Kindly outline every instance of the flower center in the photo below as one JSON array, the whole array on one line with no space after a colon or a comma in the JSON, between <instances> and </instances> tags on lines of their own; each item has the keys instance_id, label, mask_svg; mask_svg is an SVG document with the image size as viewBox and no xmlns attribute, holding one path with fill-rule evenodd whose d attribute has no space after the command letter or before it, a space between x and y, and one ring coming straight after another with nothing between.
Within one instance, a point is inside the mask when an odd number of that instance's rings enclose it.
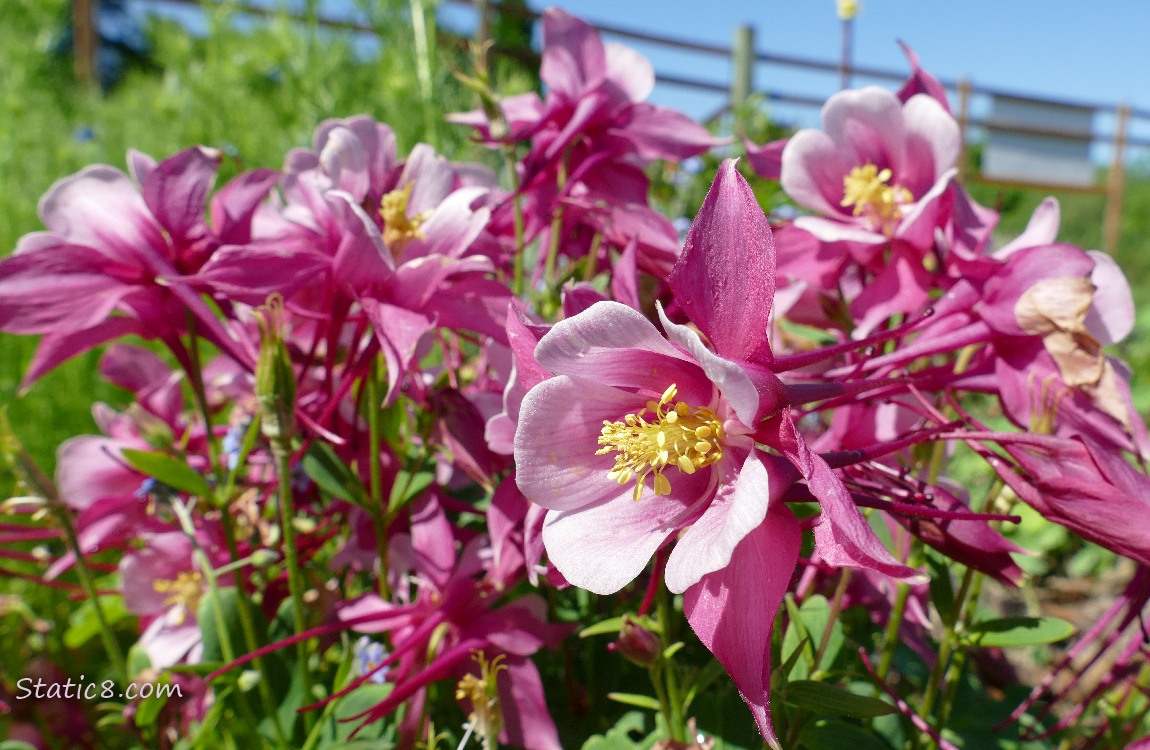
<instances>
[{"instance_id":1,"label":"flower center","mask_svg":"<svg viewBox=\"0 0 1150 750\"><path fill-rule=\"evenodd\" d=\"M407 210L413 186L410 182L403 187L392 191L384 195L381 202L381 215L384 225L383 240L394 255L398 256L412 238L423 238L419 228L428 217L424 214L409 216Z\"/></svg>"},{"instance_id":2,"label":"flower center","mask_svg":"<svg viewBox=\"0 0 1150 750\"><path fill-rule=\"evenodd\" d=\"M455 694L456 700L467 700L471 705L471 712L469 716L468 732L473 732L479 737L484 748L493 747L503 727L504 719L499 698L497 679L499 673L508 669L504 663L505 655L501 654L488 661L483 651L472 651L472 657L480 666L480 677L468 672L457 684Z\"/></svg>"},{"instance_id":3,"label":"flower center","mask_svg":"<svg viewBox=\"0 0 1150 750\"><path fill-rule=\"evenodd\" d=\"M188 614L196 612L203 595L202 576L197 572L186 571L179 573L175 579L157 580L153 583L153 589L159 593L168 595L164 600L165 606L178 608L172 621L176 625L180 625L185 621Z\"/></svg>"},{"instance_id":4,"label":"flower center","mask_svg":"<svg viewBox=\"0 0 1150 750\"><path fill-rule=\"evenodd\" d=\"M873 164L869 162L863 166L856 167L843 179L844 187L844 196L840 205L844 207L853 207L853 216L866 216L874 226L888 236L893 234L896 224L902 217L901 207L914 201L913 196L905 187L888 184L892 176L890 168L880 170Z\"/></svg>"},{"instance_id":5,"label":"flower center","mask_svg":"<svg viewBox=\"0 0 1150 750\"><path fill-rule=\"evenodd\" d=\"M616 452L615 463L608 476L623 485L636 477L634 498L637 502L641 497L646 477L652 473L655 496L670 494L672 484L662 471L671 464L688 475L722 458L723 428L716 415L708 408L691 406L685 402L671 403L677 393L677 386L673 383L663 394L658 402L650 401L638 413L626 415L622 421L613 422L605 420L598 443L606 447L597 450L596 456ZM649 412L653 417L651 422L644 415Z\"/></svg>"}]
</instances>

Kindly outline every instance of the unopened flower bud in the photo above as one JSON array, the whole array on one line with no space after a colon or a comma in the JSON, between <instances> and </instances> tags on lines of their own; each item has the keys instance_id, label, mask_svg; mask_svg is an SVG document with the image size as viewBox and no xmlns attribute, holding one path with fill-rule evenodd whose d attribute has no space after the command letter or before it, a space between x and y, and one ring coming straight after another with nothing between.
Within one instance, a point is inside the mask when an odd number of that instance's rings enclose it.
<instances>
[{"instance_id":1,"label":"unopened flower bud","mask_svg":"<svg viewBox=\"0 0 1150 750\"><path fill-rule=\"evenodd\" d=\"M290 437L293 427L296 383L290 357L281 335L283 308L282 298L273 294L261 312L259 323L261 331L261 344L256 367L256 378L255 389L261 412L261 429L265 437L274 442Z\"/></svg>"},{"instance_id":2,"label":"unopened flower bud","mask_svg":"<svg viewBox=\"0 0 1150 750\"><path fill-rule=\"evenodd\" d=\"M660 639L653 633L638 623L629 616L624 616L624 620L617 643L618 650L630 661L644 668L652 666L659 658L661 651Z\"/></svg>"}]
</instances>

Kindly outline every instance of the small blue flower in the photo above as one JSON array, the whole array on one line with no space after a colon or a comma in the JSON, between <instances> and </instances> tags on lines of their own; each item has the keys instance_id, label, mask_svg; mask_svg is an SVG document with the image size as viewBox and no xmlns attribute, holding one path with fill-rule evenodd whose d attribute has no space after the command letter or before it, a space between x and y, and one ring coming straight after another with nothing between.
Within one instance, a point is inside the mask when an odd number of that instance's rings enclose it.
<instances>
[{"instance_id":1,"label":"small blue flower","mask_svg":"<svg viewBox=\"0 0 1150 750\"><path fill-rule=\"evenodd\" d=\"M354 651L358 673L362 676L369 674L379 666L389 655L385 647L367 636L363 636L355 642ZM390 667L384 667L371 674L370 681L379 684L385 684Z\"/></svg>"}]
</instances>

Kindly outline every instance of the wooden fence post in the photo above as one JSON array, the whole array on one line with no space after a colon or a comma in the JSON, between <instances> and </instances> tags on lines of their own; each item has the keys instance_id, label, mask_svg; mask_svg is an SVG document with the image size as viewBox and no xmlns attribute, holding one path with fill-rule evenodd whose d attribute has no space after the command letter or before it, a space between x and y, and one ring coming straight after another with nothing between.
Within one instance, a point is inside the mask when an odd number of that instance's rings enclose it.
<instances>
[{"instance_id":1,"label":"wooden fence post","mask_svg":"<svg viewBox=\"0 0 1150 750\"><path fill-rule=\"evenodd\" d=\"M1120 104L1117 109L1113 148L1114 152L1107 187L1107 195L1105 211L1103 239L1103 248L1112 255L1116 252L1120 237L1124 192L1124 153L1127 137L1127 129L1131 111L1128 104Z\"/></svg>"},{"instance_id":2,"label":"wooden fence post","mask_svg":"<svg viewBox=\"0 0 1150 750\"><path fill-rule=\"evenodd\" d=\"M753 26L744 24L736 27L732 52L732 74L730 95L732 108L736 108L745 103L753 91L754 84L753 80L755 57L755 32Z\"/></svg>"},{"instance_id":3,"label":"wooden fence post","mask_svg":"<svg viewBox=\"0 0 1150 750\"><path fill-rule=\"evenodd\" d=\"M98 0L73 0L72 17L74 72L77 81L81 86L92 87L96 80L96 60L98 40L95 22Z\"/></svg>"}]
</instances>

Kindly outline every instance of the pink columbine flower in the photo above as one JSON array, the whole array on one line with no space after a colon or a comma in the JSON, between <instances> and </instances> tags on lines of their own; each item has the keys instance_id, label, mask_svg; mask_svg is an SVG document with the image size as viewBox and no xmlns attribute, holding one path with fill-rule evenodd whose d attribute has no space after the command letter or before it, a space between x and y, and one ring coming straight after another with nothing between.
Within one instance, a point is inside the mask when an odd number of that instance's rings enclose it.
<instances>
[{"instance_id":1,"label":"pink columbine flower","mask_svg":"<svg viewBox=\"0 0 1150 750\"><path fill-rule=\"evenodd\" d=\"M848 240L868 244L884 244L896 236L922 249L931 245L943 197L952 179L961 144L958 125L938 101L926 94L913 95L904 103L894 94L877 86L840 92L829 99L821 112L825 131L802 130L790 139L781 156L781 185L792 199L821 216L800 217L795 224L827 242Z\"/></svg>"},{"instance_id":2,"label":"pink columbine flower","mask_svg":"<svg viewBox=\"0 0 1150 750\"><path fill-rule=\"evenodd\" d=\"M768 709L771 627L797 559L802 532L781 497L800 475L824 509L814 537L826 562L837 565L861 565L900 577L915 575L881 547L830 465L807 447L788 414L788 391L773 373L766 328L774 295L775 253L768 224L751 191L730 160L723 165L701 209L669 281L677 303L698 329L674 323L659 309L664 335L636 309L605 301L557 324L541 338L534 354L540 366L553 375L534 386L522 400L515 442L516 480L527 499L547 509L542 535L551 561L570 582L602 595L617 591L638 576L658 548L675 538L664 576L669 590L684 593L684 611L695 632L727 669L753 712L762 735L776 744ZM783 457L760 453L757 442L774 447Z\"/></svg>"},{"instance_id":3,"label":"pink columbine flower","mask_svg":"<svg viewBox=\"0 0 1150 750\"><path fill-rule=\"evenodd\" d=\"M57 182L41 200L39 210L47 231L23 236L12 256L0 261L0 331L45 335L25 379L27 384L73 356L128 332L173 343L187 328L186 308L196 317L200 333L242 362L248 358L192 288L189 280L222 244L249 240L253 212L273 184L276 175L266 169L240 175L210 200L211 222L205 220L205 206L220 162L219 152L201 147L187 149L159 163L136 151L129 154L131 177L112 167L98 164Z\"/></svg>"}]
</instances>

